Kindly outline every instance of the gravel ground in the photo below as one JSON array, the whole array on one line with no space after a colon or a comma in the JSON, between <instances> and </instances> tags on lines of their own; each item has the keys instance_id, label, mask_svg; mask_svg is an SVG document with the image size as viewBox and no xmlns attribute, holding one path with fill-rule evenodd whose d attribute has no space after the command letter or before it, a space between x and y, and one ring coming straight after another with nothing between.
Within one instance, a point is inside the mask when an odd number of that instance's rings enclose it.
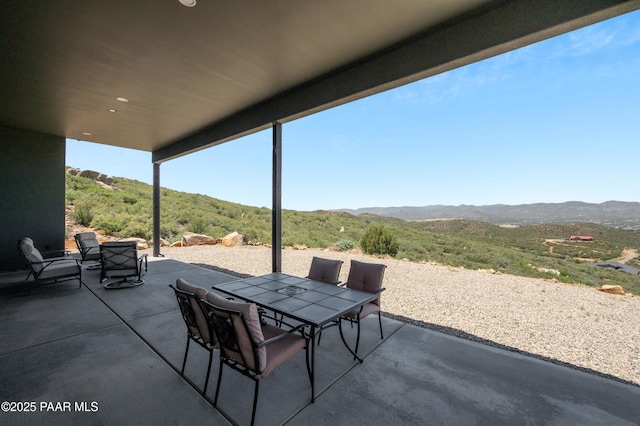
<instances>
[{"instance_id":1,"label":"gravel ground","mask_svg":"<svg viewBox=\"0 0 640 426\"><path fill-rule=\"evenodd\" d=\"M432 264L419 264L391 259L378 259L363 255L319 250L284 250L282 256L282 272L305 277L313 256L344 260L340 279L346 282L350 259L387 264L382 305L384 315L417 325L591 372L640 385L640 298L606 294L587 287L562 284L549 281L454 268ZM271 272L271 248L248 246L230 248L216 245L173 248L163 247L161 251L166 257L238 275L259 275Z\"/></svg>"}]
</instances>

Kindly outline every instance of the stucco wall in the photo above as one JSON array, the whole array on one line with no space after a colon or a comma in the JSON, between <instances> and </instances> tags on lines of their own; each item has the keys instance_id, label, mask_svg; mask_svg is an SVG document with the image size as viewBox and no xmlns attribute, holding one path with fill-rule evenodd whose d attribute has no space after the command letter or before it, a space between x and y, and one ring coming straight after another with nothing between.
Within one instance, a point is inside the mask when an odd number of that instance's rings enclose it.
<instances>
[{"instance_id":1,"label":"stucco wall","mask_svg":"<svg viewBox=\"0 0 640 426\"><path fill-rule=\"evenodd\" d=\"M16 248L18 239L24 236L31 237L39 251L63 250L65 233L65 155L66 143L65 138L36 132L0 127L0 225L0 271L7 271L25 268Z\"/></svg>"}]
</instances>

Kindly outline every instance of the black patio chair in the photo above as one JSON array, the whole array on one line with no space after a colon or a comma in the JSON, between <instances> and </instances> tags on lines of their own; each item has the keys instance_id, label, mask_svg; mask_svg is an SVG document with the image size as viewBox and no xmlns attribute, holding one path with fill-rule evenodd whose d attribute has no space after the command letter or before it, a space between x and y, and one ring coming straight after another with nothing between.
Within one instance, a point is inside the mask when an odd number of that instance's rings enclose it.
<instances>
[{"instance_id":1,"label":"black patio chair","mask_svg":"<svg viewBox=\"0 0 640 426\"><path fill-rule=\"evenodd\" d=\"M101 283L110 278L123 278L116 282L107 283L104 287L108 289L118 289L138 286L144 284L142 277L147 272L147 255L145 254L139 257L137 253L137 242L133 241L122 241L118 242L105 242L100 246L101 260ZM132 281L128 277L136 277Z\"/></svg>"},{"instance_id":2,"label":"black patio chair","mask_svg":"<svg viewBox=\"0 0 640 426\"><path fill-rule=\"evenodd\" d=\"M307 278L317 281L324 282L328 284L336 285L340 285L339 276L343 262L343 261L322 258L315 256L312 259L309 271ZM318 336L318 346L320 343L323 330L338 325L338 319L337 321L332 322L321 328L317 334Z\"/></svg>"},{"instance_id":3,"label":"black patio chair","mask_svg":"<svg viewBox=\"0 0 640 426\"><path fill-rule=\"evenodd\" d=\"M206 300L200 302L206 317L213 327L217 336L220 349L220 364L215 396L213 406L217 406L221 383L223 369L225 365L239 372L255 382L254 396L251 421L253 426L255 419L260 380L266 378L278 367L290 359L301 350L305 349L306 368L311 383L312 373L309 361L309 341L307 336L304 332L305 325L299 325L286 330L262 322L255 304L232 301L209 292Z\"/></svg>"},{"instance_id":4,"label":"black patio chair","mask_svg":"<svg viewBox=\"0 0 640 426\"><path fill-rule=\"evenodd\" d=\"M80 289L82 282L82 269L79 261L68 256L46 257L48 253L42 253L36 248L32 239L25 237L18 241L17 247L20 255L29 269L29 273L26 278L27 288L27 293L30 294L31 287L29 284L29 279L32 274L34 278L34 283L38 283L48 281L58 282L58 280L78 279ZM64 254L64 251L55 252L56 255Z\"/></svg>"},{"instance_id":5,"label":"black patio chair","mask_svg":"<svg viewBox=\"0 0 640 426\"><path fill-rule=\"evenodd\" d=\"M88 261L94 261L99 263L86 268L90 270L100 269L101 254L100 253L100 245L96 237L95 232L82 232L74 235L74 238L81 257L81 263Z\"/></svg>"},{"instance_id":6,"label":"black patio chair","mask_svg":"<svg viewBox=\"0 0 640 426\"><path fill-rule=\"evenodd\" d=\"M367 292L379 294L386 289L381 287L387 265L361 262L352 259L349 274L345 286L349 288ZM357 336L355 349L354 353L357 354L359 345L360 335L360 321L369 315L377 312L381 339L384 339L381 319L380 296L371 302L364 305L358 309L350 312L341 317L339 323L340 334L343 341L345 341L344 335L342 329L342 321L346 321L352 324L357 324ZM354 355L354 360L358 357Z\"/></svg>"},{"instance_id":7,"label":"black patio chair","mask_svg":"<svg viewBox=\"0 0 640 426\"><path fill-rule=\"evenodd\" d=\"M182 365L180 373L183 377L191 340L209 352L209 362L204 385L203 394L206 394L212 364L213 352L217 347L217 341L214 330L209 321L207 321L199 301L206 299L207 291L203 288L194 286L181 279L176 279L176 286L170 285L174 292L184 321L187 328L187 341Z\"/></svg>"},{"instance_id":8,"label":"black patio chair","mask_svg":"<svg viewBox=\"0 0 640 426\"><path fill-rule=\"evenodd\" d=\"M313 256L309 272L307 278L314 280L336 285L340 284L339 275L344 261L321 258Z\"/></svg>"}]
</instances>

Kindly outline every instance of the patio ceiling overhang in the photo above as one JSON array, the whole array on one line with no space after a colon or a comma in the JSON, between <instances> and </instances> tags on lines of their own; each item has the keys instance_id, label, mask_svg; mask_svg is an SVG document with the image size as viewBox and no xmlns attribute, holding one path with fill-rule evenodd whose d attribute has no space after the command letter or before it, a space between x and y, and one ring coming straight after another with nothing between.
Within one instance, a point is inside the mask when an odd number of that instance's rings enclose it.
<instances>
[{"instance_id":1,"label":"patio ceiling overhang","mask_svg":"<svg viewBox=\"0 0 640 426\"><path fill-rule=\"evenodd\" d=\"M176 0L118 0L85 2L66 0L37 3L11 0L4 3L0 21L0 126L30 130L58 136L151 152L154 164L271 127L274 121L282 123L499 54L624 13L640 8L640 0L596 1L572 0L523 0L507 1L463 0L432 1L416 0L391 1L386 0L262 1L241 0L231 1L199 0L194 8L185 7Z\"/></svg>"}]
</instances>

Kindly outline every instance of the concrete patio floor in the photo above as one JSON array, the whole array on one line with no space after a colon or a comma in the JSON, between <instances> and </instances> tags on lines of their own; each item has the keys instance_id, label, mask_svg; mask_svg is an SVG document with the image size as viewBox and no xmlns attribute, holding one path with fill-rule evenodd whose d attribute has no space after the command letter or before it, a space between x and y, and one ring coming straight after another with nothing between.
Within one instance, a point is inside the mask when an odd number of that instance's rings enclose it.
<instances>
[{"instance_id":1,"label":"concrete patio floor","mask_svg":"<svg viewBox=\"0 0 640 426\"><path fill-rule=\"evenodd\" d=\"M74 281L38 286L28 295L24 294L23 273L0 276L0 402L14 402L0 410L0 425L82 424L86 425L249 424L254 382L227 368L224 372L217 410L212 407L219 365L215 354L206 396L202 395L209 354L197 345L191 345L184 378L179 374L186 342L186 331L170 285L179 277L209 289L213 283L236 280L234 276L163 258L150 260L144 286L129 289L107 290L99 282L99 271L84 271L82 288ZM439 425L502 424L579 425L640 425L640 388L574 369L383 318L384 340L379 338L376 318L365 320L360 353L366 356L363 364L355 363L341 342L336 328L325 331L316 353L316 403L310 403L310 388L302 352L263 381L260 388L256 425L340 425L344 424ZM349 338L354 339L354 332L348 329Z\"/></svg>"}]
</instances>

